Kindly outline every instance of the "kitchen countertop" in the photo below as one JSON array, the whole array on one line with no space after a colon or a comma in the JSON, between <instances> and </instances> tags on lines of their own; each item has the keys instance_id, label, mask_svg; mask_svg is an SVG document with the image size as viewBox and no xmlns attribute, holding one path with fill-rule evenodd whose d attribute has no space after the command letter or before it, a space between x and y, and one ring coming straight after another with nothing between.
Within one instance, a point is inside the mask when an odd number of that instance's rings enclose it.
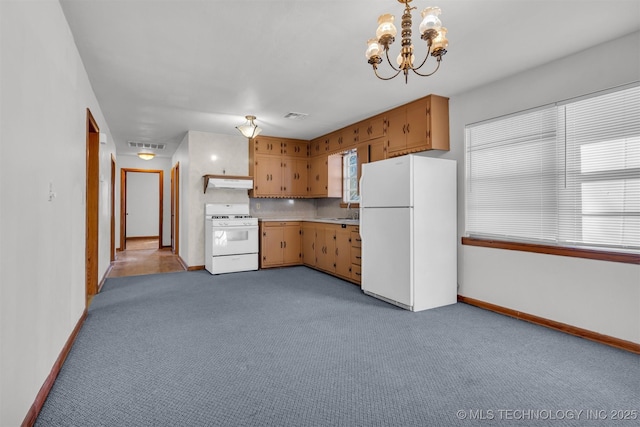
<instances>
[{"instance_id":1,"label":"kitchen countertop","mask_svg":"<svg viewBox=\"0 0 640 427\"><path fill-rule=\"evenodd\" d=\"M359 219L341 218L258 218L259 222L301 222L305 221L308 222L316 222L337 224L354 225L359 225Z\"/></svg>"}]
</instances>

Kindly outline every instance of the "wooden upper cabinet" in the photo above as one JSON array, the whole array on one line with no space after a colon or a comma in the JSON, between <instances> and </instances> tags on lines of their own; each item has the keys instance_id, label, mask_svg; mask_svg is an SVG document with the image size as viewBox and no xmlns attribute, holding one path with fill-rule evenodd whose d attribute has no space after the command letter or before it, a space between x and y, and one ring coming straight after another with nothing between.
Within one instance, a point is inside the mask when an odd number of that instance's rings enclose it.
<instances>
[{"instance_id":1,"label":"wooden upper cabinet","mask_svg":"<svg viewBox=\"0 0 640 427\"><path fill-rule=\"evenodd\" d=\"M431 95L390 111L386 116L386 126L388 145L388 153L389 157L420 151L435 149L442 150L449 150L449 130L448 107L448 98Z\"/></svg>"},{"instance_id":2,"label":"wooden upper cabinet","mask_svg":"<svg viewBox=\"0 0 640 427\"><path fill-rule=\"evenodd\" d=\"M326 142L326 137L320 137L312 140L309 145L309 156L315 156L322 155L326 154L325 146Z\"/></svg>"},{"instance_id":3,"label":"wooden upper cabinet","mask_svg":"<svg viewBox=\"0 0 640 427\"><path fill-rule=\"evenodd\" d=\"M286 139L282 141L282 155L285 156L294 157L307 158L309 154L309 142L302 140Z\"/></svg>"},{"instance_id":4,"label":"wooden upper cabinet","mask_svg":"<svg viewBox=\"0 0 640 427\"><path fill-rule=\"evenodd\" d=\"M282 187L283 195L295 197L294 196L308 195L308 160L299 158L282 158Z\"/></svg>"},{"instance_id":5,"label":"wooden upper cabinet","mask_svg":"<svg viewBox=\"0 0 640 427\"><path fill-rule=\"evenodd\" d=\"M257 137L253 139L249 143L253 145L254 153L257 154L280 155L281 151L282 139L278 138L268 137Z\"/></svg>"},{"instance_id":6,"label":"wooden upper cabinet","mask_svg":"<svg viewBox=\"0 0 640 427\"><path fill-rule=\"evenodd\" d=\"M251 140L249 145L250 173L254 178L254 187L249 196L253 197L308 197L307 182L308 142L303 140L271 137L259 137Z\"/></svg>"},{"instance_id":7,"label":"wooden upper cabinet","mask_svg":"<svg viewBox=\"0 0 640 427\"><path fill-rule=\"evenodd\" d=\"M355 132L355 143L364 142L384 136L385 136L386 132L386 123L384 115L378 115L366 120L360 122L357 126L357 132Z\"/></svg>"},{"instance_id":8,"label":"wooden upper cabinet","mask_svg":"<svg viewBox=\"0 0 640 427\"><path fill-rule=\"evenodd\" d=\"M252 175L254 180L254 185L252 193L253 197L259 196L266 197L277 197L281 195L282 191L282 162L279 156L254 155Z\"/></svg>"},{"instance_id":9,"label":"wooden upper cabinet","mask_svg":"<svg viewBox=\"0 0 640 427\"><path fill-rule=\"evenodd\" d=\"M326 197L328 181L328 169L327 156L312 157L309 162L308 181L309 195L313 197Z\"/></svg>"}]
</instances>

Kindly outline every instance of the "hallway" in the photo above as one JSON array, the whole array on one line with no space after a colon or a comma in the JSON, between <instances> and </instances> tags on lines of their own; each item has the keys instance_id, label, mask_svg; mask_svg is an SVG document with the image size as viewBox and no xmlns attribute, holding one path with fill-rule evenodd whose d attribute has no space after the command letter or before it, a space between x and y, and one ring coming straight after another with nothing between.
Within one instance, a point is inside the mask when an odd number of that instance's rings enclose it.
<instances>
[{"instance_id":1,"label":"hallway","mask_svg":"<svg viewBox=\"0 0 640 427\"><path fill-rule=\"evenodd\" d=\"M185 271L177 256L172 253L170 248L157 249L158 243L157 237L147 239L129 239L127 242L127 249L116 254L116 259L113 263L111 270L107 276L108 278L172 272L176 272Z\"/></svg>"}]
</instances>

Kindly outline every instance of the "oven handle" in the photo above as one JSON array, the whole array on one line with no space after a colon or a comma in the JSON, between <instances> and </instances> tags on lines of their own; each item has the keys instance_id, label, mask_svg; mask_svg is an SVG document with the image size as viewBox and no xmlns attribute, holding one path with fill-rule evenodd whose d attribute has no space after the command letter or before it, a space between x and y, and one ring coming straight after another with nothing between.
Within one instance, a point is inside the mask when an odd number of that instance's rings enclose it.
<instances>
[{"instance_id":1,"label":"oven handle","mask_svg":"<svg viewBox=\"0 0 640 427\"><path fill-rule=\"evenodd\" d=\"M212 230L214 231L223 230L223 231L230 230L235 230L240 231L245 230L249 230L249 231L258 229L258 225L252 225L246 226L242 225L244 226L212 226Z\"/></svg>"}]
</instances>

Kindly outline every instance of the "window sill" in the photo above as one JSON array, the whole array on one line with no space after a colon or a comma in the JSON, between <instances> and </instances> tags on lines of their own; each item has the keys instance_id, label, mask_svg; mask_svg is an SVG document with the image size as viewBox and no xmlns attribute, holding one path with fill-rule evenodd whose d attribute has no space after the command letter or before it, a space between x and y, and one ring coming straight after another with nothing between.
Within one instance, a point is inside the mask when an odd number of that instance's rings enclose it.
<instances>
[{"instance_id":1,"label":"window sill","mask_svg":"<svg viewBox=\"0 0 640 427\"><path fill-rule=\"evenodd\" d=\"M341 202L340 205L341 208L359 208L359 203L352 203L348 204L344 202Z\"/></svg>"},{"instance_id":2,"label":"window sill","mask_svg":"<svg viewBox=\"0 0 640 427\"><path fill-rule=\"evenodd\" d=\"M461 237L462 244L465 245L530 252L573 257L583 258L606 261L634 264L640 264L640 255L595 250L591 249L571 248L525 243L521 243L483 239L467 237Z\"/></svg>"}]
</instances>

